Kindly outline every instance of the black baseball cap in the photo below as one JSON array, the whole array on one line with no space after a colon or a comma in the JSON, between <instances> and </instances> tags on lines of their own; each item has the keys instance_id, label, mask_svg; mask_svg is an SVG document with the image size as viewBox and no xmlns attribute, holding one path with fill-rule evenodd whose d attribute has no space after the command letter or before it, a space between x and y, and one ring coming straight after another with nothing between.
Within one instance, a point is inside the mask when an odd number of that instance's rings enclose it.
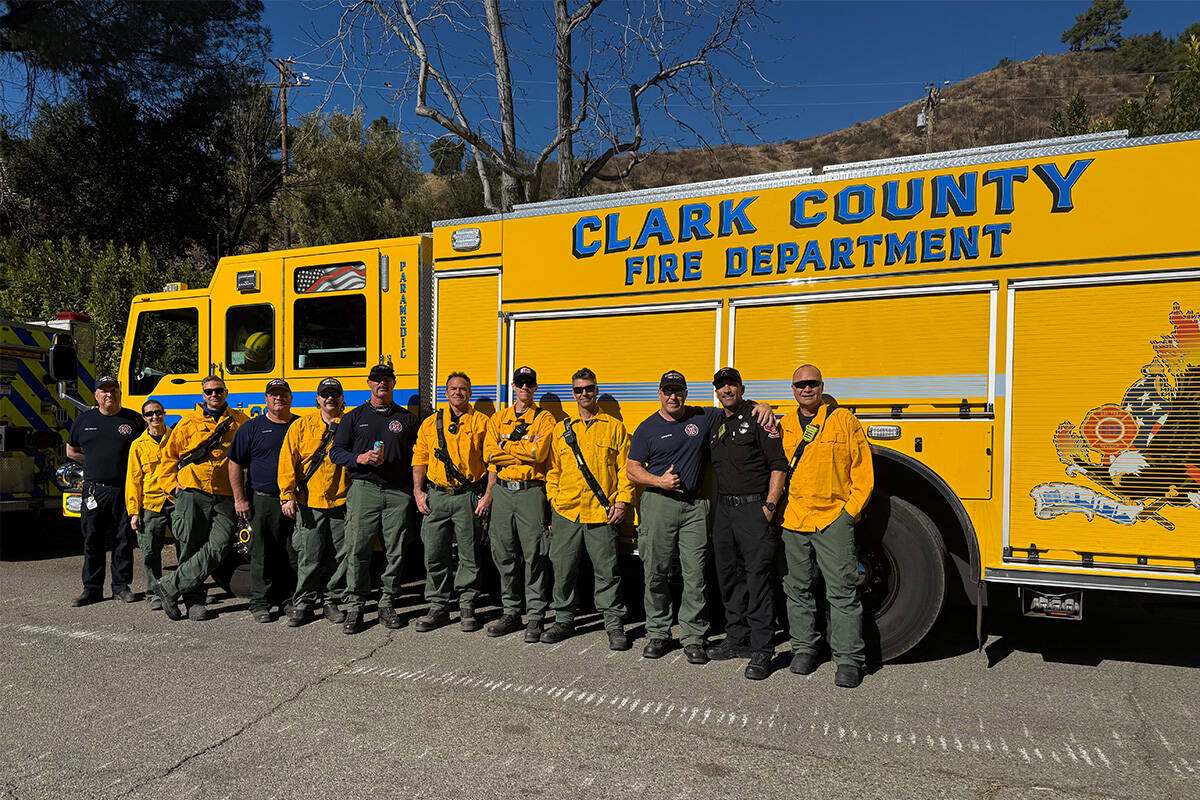
<instances>
[{"instance_id":1,"label":"black baseball cap","mask_svg":"<svg viewBox=\"0 0 1200 800\"><path fill-rule=\"evenodd\" d=\"M390 378L395 380L395 373L393 367L387 364L377 364L371 368L368 376L368 380L373 381L380 381L386 378Z\"/></svg>"},{"instance_id":2,"label":"black baseball cap","mask_svg":"<svg viewBox=\"0 0 1200 800\"><path fill-rule=\"evenodd\" d=\"M318 386L317 393L320 396L339 396L343 394L343 388L339 380L333 377L322 380Z\"/></svg>"},{"instance_id":3,"label":"black baseball cap","mask_svg":"<svg viewBox=\"0 0 1200 800\"><path fill-rule=\"evenodd\" d=\"M687 383L685 377L678 371L672 370L665 373L661 376L659 388L663 389L675 387L685 389L687 389Z\"/></svg>"},{"instance_id":4,"label":"black baseball cap","mask_svg":"<svg viewBox=\"0 0 1200 800\"><path fill-rule=\"evenodd\" d=\"M535 370L532 368L527 366L523 366L518 368L514 371L513 378L513 383L516 384L518 380L529 381L536 385L537 383L537 378Z\"/></svg>"},{"instance_id":5,"label":"black baseball cap","mask_svg":"<svg viewBox=\"0 0 1200 800\"><path fill-rule=\"evenodd\" d=\"M101 388L106 385L114 385L120 388L120 382L114 375L103 375L96 381L95 388Z\"/></svg>"},{"instance_id":6,"label":"black baseball cap","mask_svg":"<svg viewBox=\"0 0 1200 800\"><path fill-rule=\"evenodd\" d=\"M290 386L284 379L276 378L268 382L265 389L265 393L269 394L278 391L285 391L290 394L291 390Z\"/></svg>"},{"instance_id":7,"label":"black baseball cap","mask_svg":"<svg viewBox=\"0 0 1200 800\"><path fill-rule=\"evenodd\" d=\"M713 385L718 388L724 385L731 383L739 386L744 385L739 371L731 367L723 367L714 374L713 381Z\"/></svg>"}]
</instances>

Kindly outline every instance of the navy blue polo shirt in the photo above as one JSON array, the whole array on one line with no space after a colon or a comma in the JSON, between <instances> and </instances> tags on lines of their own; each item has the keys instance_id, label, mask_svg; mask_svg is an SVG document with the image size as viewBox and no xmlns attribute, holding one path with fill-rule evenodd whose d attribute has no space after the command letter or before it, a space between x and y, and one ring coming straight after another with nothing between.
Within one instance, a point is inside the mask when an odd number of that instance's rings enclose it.
<instances>
[{"instance_id":1,"label":"navy blue polo shirt","mask_svg":"<svg viewBox=\"0 0 1200 800\"><path fill-rule=\"evenodd\" d=\"M684 494L694 494L702 485L710 425L724 413L721 408L686 406L683 418L678 421L667 419L657 411L639 425L632 436L628 459L644 464L648 472L656 476L662 475L674 464L674 473L679 476Z\"/></svg>"},{"instance_id":2,"label":"navy blue polo shirt","mask_svg":"<svg viewBox=\"0 0 1200 800\"><path fill-rule=\"evenodd\" d=\"M250 484L253 491L276 496L280 493L278 485L278 459L287 429L298 419L293 415L287 423L274 423L267 415L263 414L252 418L237 429L229 454L229 459L243 467L249 467Z\"/></svg>"},{"instance_id":3,"label":"navy blue polo shirt","mask_svg":"<svg viewBox=\"0 0 1200 800\"><path fill-rule=\"evenodd\" d=\"M134 440L138 438L147 426L139 413L122 407L113 415L105 415L97 408L91 408L79 414L71 428L68 441L70 445L83 450L85 455L83 467L85 480L122 488L125 484L128 454Z\"/></svg>"}]
</instances>

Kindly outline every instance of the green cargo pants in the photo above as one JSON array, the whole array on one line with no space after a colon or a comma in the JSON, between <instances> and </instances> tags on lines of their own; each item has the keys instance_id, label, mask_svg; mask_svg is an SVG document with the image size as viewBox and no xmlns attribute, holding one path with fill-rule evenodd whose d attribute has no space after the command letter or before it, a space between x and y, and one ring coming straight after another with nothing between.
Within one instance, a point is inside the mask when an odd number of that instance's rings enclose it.
<instances>
[{"instance_id":1,"label":"green cargo pants","mask_svg":"<svg viewBox=\"0 0 1200 800\"><path fill-rule=\"evenodd\" d=\"M489 534L493 559L500 575L502 613L520 616L523 594L529 622L544 619L549 604L550 578L548 567L547 531L545 526L547 497L545 487L539 485L513 492L498 483L494 488ZM518 560L523 556L525 564L523 592L518 573Z\"/></svg>"},{"instance_id":2,"label":"green cargo pants","mask_svg":"<svg viewBox=\"0 0 1200 800\"><path fill-rule=\"evenodd\" d=\"M816 653L819 645L819 636L816 630L816 604L812 588L818 568L824 579L829 610L830 646L834 663L838 665L862 665L865 660L865 649L862 635L862 608L857 589L857 560L853 518L844 512L824 530L801 532L784 529L782 535L788 568L783 584L786 597L792 652Z\"/></svg>"},{"instance_id":3,"label":"green cargo pants","mask_svg":"<svg viewBox=\"0 0 1200 800\"><path fill-rule=\"evenodd\" d=\"M212 494L193 489L180 489L177 493L171 531L180 544L179 565L174 572L162 578L160 583L172 597L182 596L185 606L204 605L206 598L204 583L213 570L217 568L232 549L236 521L232 497Z\"/></svg>"},{"instance_id":4,"label":"green cargo pants","mask_svg":"<svg viewBox=\"0 0 1200 800\"><path fill-rule=\"evenodd\" d=\"M617 531L607 523L590 524L571 521L554 511L552 518L549 558L553 569L553 605L556 623L573 624L576 612L576 593L580 561L585 547L594 569L594 600L596 608L603 614L605 627L609 631L621 629L627 612L620 595L620 575L618 570Z\"/></svg>"},{"instance_id":5,"label":"green cargo pants","mask_svg":"<svg viewBox=\"0 0 1200 800\"><path fill-rule=\"evenodd\" d=\"M479 522L474 513L476 503L474 492L450 495L431 486L427 500L430 510L422 522L421 535L424 546L426 573L425 597L433 611L450 609L453 589L458 594L460 608L474 608L480 592L480 574L478 562L480 549ZM456 541L458 549L458 568L452 577L453 546Z\"/></svg>"},{"instance_id":6,"label":"green cargo pants","mask_svg":"<svg viewBox=\"0 0 1200 800\"><path fill-rule=\"evenodd\" d=\"M256 492L253 495L252 533L249 545L251 595L248 606L251 612L268 611L273 604L282 607L285 602L291 598L294 591L297 565L297 557L291 541L294 525L292 520L283 515L279 497Z\"/></svg>"},{"instance_id":7,"label":"green cargo pants","mask_svg":"<svg viewBox=\"0 0 1200 800\"><path fill-rule=\"evenodd\" d=\"M292 542L297 558L297 583L292 602L294 607L312 611L327 603L340 603L345 595L347 566L345 526L346 505L329 509L311 508L298 504Z\"/></svg>"},{"instance_id":8,"label":"green cargo pants","mask_svg":"<svg viewBox=\"0 0 1200 800\"><path fill-rule=\"evenodd\" d=\"M141 551L147 582L147 596L151 595L155 586L162 576L162 566L161 552L165 542L165 537L173 508L172 504L167 504L159 511L143 509L141 516L141 526L137 533L138 546ZM179 542L177 538L174 540L177 556L179 552Z\"/></svg>"},{"instance_id":9,"label":"green cargo pants","mask_svg":"<svg viewBox=\"0 0 1200 800\"><path fill-rule=\"evenodd\" d=\"M353 480L348 493L345 528L347 545L347 611L362 612L371 592L370 566L376 536L382 540L386 561L381 581L380 607L393 606L401 591L401 576L403 551L408 535L414 500L411 492L397 488L385 487L363 480Z\"/></svg>"},{"instance_id":10,"label":"green cargo pants","mask_svg":"<svg viewBox=\"0 0 1200 800\"><path fill-rule=\"evenodd\" d=\"M682 645L703 644L708 631L706 572L707 561L709 500L703 499L683 500L648 491L642 494L640 510L638 548L644 563L646 629L649 637L669 639L671 635L672 613L669 579L672 557L678 551L682 571L683 588L678 614Z\"/></svg>"}]
</instances>

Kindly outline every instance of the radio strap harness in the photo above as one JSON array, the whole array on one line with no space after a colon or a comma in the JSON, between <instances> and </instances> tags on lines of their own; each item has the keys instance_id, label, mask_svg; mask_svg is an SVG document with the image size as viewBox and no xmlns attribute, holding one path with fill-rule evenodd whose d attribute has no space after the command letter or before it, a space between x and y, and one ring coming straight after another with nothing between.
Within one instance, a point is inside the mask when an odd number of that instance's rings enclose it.
<instances>
[{"instance_id":1,"label":"radio strap harness","mask_svg":"<svg viewBox=\"0 0 1200 800\"><path fill-rule=\"evenodd\" d=\"M585 461L578 443L577 436L573 429L574 420L568 418L564 424L563 440L568 444L574 456L578 467L595 498L606 511L610 509L610 504L602 488Z\"/></svg>"},{"instance_id":2,"label":"radio strap harness","mask_svg":"<svg viewBox=\"0 0 1200 800\"><path fill-rule=\"evenodd\" d=\"M232 425L233 421L231 417L225 416L216 426L210 435L198 446L189 450L181 456L177 464L177 469L199 464L211 458L211 451L219 445L223 436Z\"/></svg>"}]
</instances>

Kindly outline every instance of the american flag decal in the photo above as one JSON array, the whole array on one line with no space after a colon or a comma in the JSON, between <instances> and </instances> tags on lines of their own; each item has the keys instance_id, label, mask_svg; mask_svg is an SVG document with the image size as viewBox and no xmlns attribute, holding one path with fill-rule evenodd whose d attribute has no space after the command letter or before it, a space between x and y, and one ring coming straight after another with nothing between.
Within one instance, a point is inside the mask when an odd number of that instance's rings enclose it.
<instances>
[{"instance_id":1,"label":"american flag decal","mask_svg":"<svg viewBox=\"0 0 1200 800\"><path fill-rule=\"evenodd\" d=\"M299 294L360 290L365 288L366 266L362 262L298 268L295 273L295 291Z\"/></svg>"}]
</instances>

